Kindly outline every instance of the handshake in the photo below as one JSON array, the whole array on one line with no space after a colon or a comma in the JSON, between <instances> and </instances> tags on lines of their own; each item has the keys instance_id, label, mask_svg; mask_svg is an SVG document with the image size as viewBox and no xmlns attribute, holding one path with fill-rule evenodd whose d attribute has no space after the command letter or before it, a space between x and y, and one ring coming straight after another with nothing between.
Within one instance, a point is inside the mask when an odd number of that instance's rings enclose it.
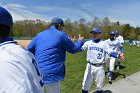
<instances>
[{"instance_id":1,"label":"handshake","mask_svg":"<svg viewBox=\"0 0 140 93\"><path fill-rule=\"evenodd\" d=\"M76 39L76 37L71 35L69 35L69 38L74 42ZM84 38L85 37L80 35L82 34L79 34L79 40L83 40Z\"/></svg>"}]
</instances>

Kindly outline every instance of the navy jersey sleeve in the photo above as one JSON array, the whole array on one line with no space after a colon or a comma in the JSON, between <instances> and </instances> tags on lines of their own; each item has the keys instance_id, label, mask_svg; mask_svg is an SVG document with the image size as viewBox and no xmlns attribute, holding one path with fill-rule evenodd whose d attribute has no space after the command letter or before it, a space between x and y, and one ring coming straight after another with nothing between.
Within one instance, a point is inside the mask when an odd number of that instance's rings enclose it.
<instances>
[{"instance_id":1,"label":"navy jersey sleeve","mask_svg":"<svg viewBox=\"0 0 140 93\"><path fill-rule=\"evenodd\" d=\"M74 54L74 53L82 51L81 46L82 48L83 42L82 40L77 40L79 41L75 43L71 41L69 37L65 34L63 34L62 39L62 45L64 49L70 53Z\"/></svg>"}]
</instances>

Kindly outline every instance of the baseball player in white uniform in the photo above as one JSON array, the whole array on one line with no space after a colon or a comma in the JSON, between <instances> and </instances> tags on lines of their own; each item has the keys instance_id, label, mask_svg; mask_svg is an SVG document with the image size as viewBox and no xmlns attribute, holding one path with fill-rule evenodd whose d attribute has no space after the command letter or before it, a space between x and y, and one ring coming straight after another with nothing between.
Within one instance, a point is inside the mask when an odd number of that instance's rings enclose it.
<instances>
[{"instance_id":1,"label":"baseball player in white uniform","mask_svg":"<svg viewBox=\"0 0 140 93\"><path fill-rule=\"evenodd\" d=\"M140 47L140 41L138 39L136 42L137 47Z\"/></svg>"},{"instance_id":2,"label":"baseball player in white uniform","mask_svg":"<svg viewBox=\"0 0 140 93\"><path fill-rule=\"evenodd\" d=\"M117 39L123 46L124 42L123 36L119 35L119 31L117 29L115 32L116 41ZM121 61L118 57L118 64L117 68L119 71L120 67L120 61Z\"/></svg>"},{"instance_id":3,"label":"baseball player in white uniform","mask_svg":"<svg viewBox=\"0 0 140 93\"><path fill-rule=\"evenodd\" d=\"M123 47L121 43L119 41L115 39L115 32L114 31L110 32L110 38L104 41L109 45L110 48L116 52L120 52L123 53L122 50L123 52ZM112 77L115 65L115 60L117 59L113 57L109 57L108 53L107 55L106 53L105 62L108 68L108 69L109 83L112 84Z\"/></svg>"},{"instance_id":4,"label":"baseball player in white uniform","mask_svg":"<svg viewBox=\"0 0 140 93\"><path fill-rule=\"evenodd\" d=\"M105 75L103 63L104 61L105 52L107 52L109 56L116 58L118 57L122 59L125 57L121 54L117 54L119 53L115 52L111 49L110 48L108 44L103 41L100 41L101 34L101 30L98 28L93 28L91 32L89 33L92 33L92 36L94 39L86 41L82 47L82 50L87 50L87 59L86 59L88 63L87 64L85 72L83 81L82 86L82 93L88 93L88 91L92 84L93 78L95 81L97 89L96 93L102 93L102 91Z\"/></svg>"},{"instance_id":5,"label":"baseball player in white uniform","mask_svg":"<svg viewBox=\"0 0 140 93\"><path fill-rule=\"evenodd\" d=\"M0 93L43 93L43 89L41 86L41 79L40 74L37 68L35 67L37 66L35 60L34 61L34 56L28 51L23 48L14 41L13 40L12 38L9 38L10 30L12 26L13 22L11 14L5 9L2 7L0 7Z\"/></svg>"},{"instance_id":6,"label":"baseball player in white uniform","mask_svg":"<svg viewBox=\"0 0 140 93\"><path fill-rule=\"evenodd\" d=\"M134 45L136 45L136 41L134 39L133 44Z\"/></svg>"}]
</instances>

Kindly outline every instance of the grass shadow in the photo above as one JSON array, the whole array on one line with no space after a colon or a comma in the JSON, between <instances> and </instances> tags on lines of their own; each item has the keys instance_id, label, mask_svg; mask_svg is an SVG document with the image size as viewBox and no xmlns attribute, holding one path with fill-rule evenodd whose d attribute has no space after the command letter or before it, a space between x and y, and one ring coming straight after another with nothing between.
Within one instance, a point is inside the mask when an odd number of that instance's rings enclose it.
<instances>
[{"instance_id":1,"label":"grass shadow","mask_svg":"<svg viewBox=\"0 0 140 93\"><path fill-rule=\"evenodd\" d=\"M113 75L112 80L114 80L121 76L122 78L126 78L125 73L120 72L122 73L120 73L118 69L118 72L116 68L117 68L117 65L115 65L115 67L116 71L112 73L114 74ZM125 66L121 65L120 66L120 70L126 68ZM108 72L105 72L105 75L108 75Z\"/></svg>"},{"instance_id":2,"label":"grass shadow","mask_svg":"<svg viewBox=\"0 0 140 93\"><path fill-rule=\"evenodd\" d=\"M126 78L125 74L123 73L118 72L114 72L113 75L112 80L115 80L117 77L122 76L122 78Z\"/></svg>"}]
</instances>

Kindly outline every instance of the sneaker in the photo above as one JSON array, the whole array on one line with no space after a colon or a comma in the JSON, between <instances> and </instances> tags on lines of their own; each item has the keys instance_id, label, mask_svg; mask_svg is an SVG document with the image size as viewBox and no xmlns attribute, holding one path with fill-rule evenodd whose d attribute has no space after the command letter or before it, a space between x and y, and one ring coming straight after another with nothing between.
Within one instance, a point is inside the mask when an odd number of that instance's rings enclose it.
<instances>
[{"instance_id":1,"label":"sneaker","mask_svg":"<svg viewBox=\"0 0 140 93\"><path fill-rule=\"evenodd\" d=\"M97 90L96 93L103 93L101 89L100 91L98 90Z\"/></svg>"},{"instance_id":2,"label":"sneaker","mask_svg":"<svg viewBox=\"0 0 140 93\"><path fill-rule=\"evenodd\" d=\"M82 90L82 93L88 93L88 91L86 90Z\"/></svg>"},{"instance_id":3,"label":"sneaker","mask_svg":"<svg viewBox=\"0 0 140 93\"><path fill-rule=\"evenodd\" d=\"M123 74L123 78L126 78L125 74Z\"/></svg>"},{"instance_id":4,"label":"sneaker","mask_svg":"<svg viewBox=\"0 0 140 93\"><path fill-rule=\"evenodd\" d=\"M109 79L109 84L112 84L112 80L110 76Z\"/></svg>"}]
</instances>

